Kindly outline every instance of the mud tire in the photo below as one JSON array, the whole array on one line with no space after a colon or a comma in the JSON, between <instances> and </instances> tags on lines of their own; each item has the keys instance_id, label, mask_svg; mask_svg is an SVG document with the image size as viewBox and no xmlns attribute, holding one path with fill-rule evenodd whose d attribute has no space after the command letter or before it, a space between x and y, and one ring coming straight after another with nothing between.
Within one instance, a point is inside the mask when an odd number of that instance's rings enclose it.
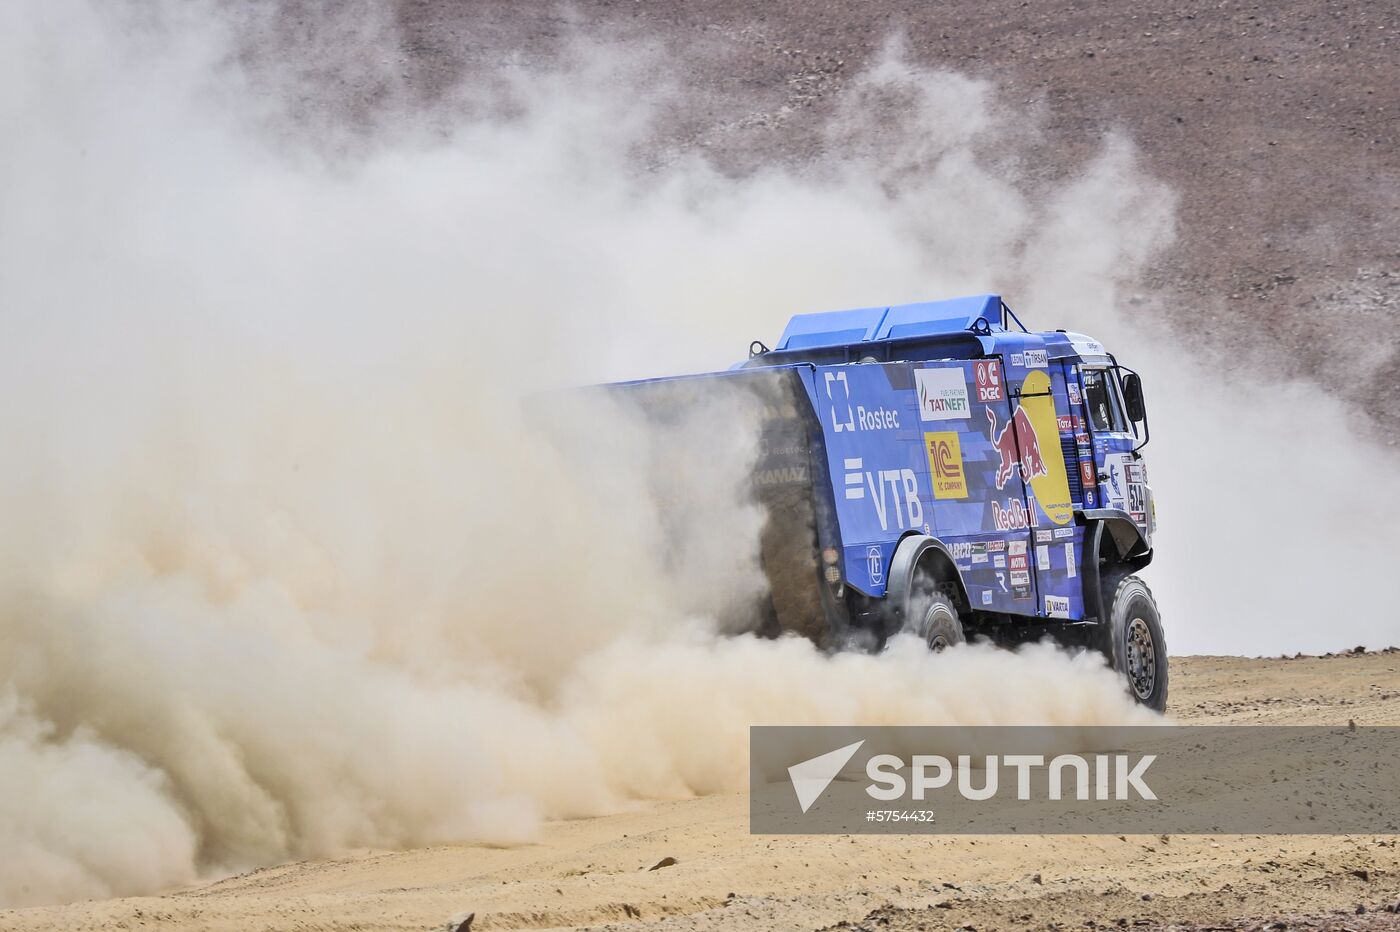
<instances>
[{"instance_id":1,"label":"mud tire","mask_svg":"<svg viewBox=\"0 0 1400 932\"><path fill-rule=\"evenodd\" d=\"M1149 588L1138 576L1128 575L1108 582L1105 588L1105 607L1110 622L1102 627L1094 646L1122 678L1126 691L1137 702L1158 712L1165 712L1168 695L1168 654L1158 609Z\"/></svg>"},{"instance_id":2,"label":"mud tire","mask_svg":"<svg viewBox=\"0 0 1400 932\"><path fill-rule=\"evenodd\" d=\"M921 581L916 581L915 589L911 593L906 616L908 620L903 630L922 638L931 650L940 651L948 647L967 642L957 608L948 595Z\"/></svg>"}]
</instances>

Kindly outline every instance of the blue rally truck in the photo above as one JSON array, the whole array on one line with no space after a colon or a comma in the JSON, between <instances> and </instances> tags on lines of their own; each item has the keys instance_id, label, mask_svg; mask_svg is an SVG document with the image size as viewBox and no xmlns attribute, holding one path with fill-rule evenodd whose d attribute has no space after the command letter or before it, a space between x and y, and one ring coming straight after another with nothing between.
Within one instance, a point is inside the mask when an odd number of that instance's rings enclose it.
<instances>
[{"instance_id":1,"label":"blue rally truck","mask_svg":"<svg viewBox=\"0 0 1400 932\"><path fill-rule=\"evenodd\" d=\"M1149 436L1140 378L1089 337L1067 331L1029 332L996 294L932 302L796 315L773 350L753 343L749 358L726 372L628 383L617 387L655 418L704 396L718 378L761 402L763 437L752 479L754 495L768 510L760 548L770 590L760 611L766 633L798 632L831 647L863 641L876 649L897 632L913 632L936 650L978 633L1004 644L1044 637L1101 651L1139 702L1162 711L1167 699L1167 655L1155 599L1136 573L1151 561L1156 512L1141 451Z\"/></svg>"}]
</instances>

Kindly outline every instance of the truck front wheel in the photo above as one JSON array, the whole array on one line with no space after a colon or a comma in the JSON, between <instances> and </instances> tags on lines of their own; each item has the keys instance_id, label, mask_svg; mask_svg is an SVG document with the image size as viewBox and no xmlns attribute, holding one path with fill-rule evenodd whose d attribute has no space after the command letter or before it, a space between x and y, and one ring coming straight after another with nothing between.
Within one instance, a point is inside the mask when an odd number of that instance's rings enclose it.
<instances>
[{"instance_id":1,"label":"truck front wheel","mask_svg":"<svg viewBox=\"0 0 1400 932\"><path fill-rule=\"evenodd\" d=\"M1131 575L1119 579L1105 595L1109 623L1102 626L1097 646L1115 670L1123 676L1129 693L1139 703L1160 712L1165 712L1168 692L1168 657L1159 613L1151 592L1140 578Z\"/></svg>"},{"instance_id":2,"label":"truck front wheel","mask_svg":"<svg viewBox=\"0 0 1400 932\"><path fill-rule=\"evenodd\" d=\"M956 644L965 643L966 639L957 609L951 599L943 592L934 590L911 594L908 616L909 620L904 630L923 639L931 650L939 651Z\"/></svg>"}]
</instances>

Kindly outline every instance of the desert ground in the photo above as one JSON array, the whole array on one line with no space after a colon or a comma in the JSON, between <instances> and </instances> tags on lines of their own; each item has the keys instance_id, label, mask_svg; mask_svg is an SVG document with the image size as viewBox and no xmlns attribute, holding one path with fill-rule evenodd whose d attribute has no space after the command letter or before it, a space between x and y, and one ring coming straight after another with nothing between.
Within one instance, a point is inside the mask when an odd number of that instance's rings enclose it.
<instances>
[{"instance_id":1,"label":"desert ground","mask_svg":"<svg viewBox=\"0 0 1400 932\"><path fill-rule=\"evenodd\" d=\"M0 321L12 399L47 398L2 420L19 471L4 477L8 553L0 562L0 687L19 684L19 707L0 689L0 739L20 719L19 761L59 761L49 795L2 766L0 836L20 850L30 827L61 857L154 811L195 839L245 814L179 766L212 747L255 790L285 777L293 816L354 807L408 785L433 824L470 796L456 779L438 794L369 758L398 737L425 760L478 763L427 719L452 719L451 688L480 666L462 644L499 635L505 672L526 672L541 644L572 650L555 619L505 626L452 587L486 520L453 493L493 478L455 408L435 420L412 391L369 418L335 392L287 415L295 442L282 441L283 407L306 387L274 376L326 358L325 386L362 386L361 344L382 347L386 386L412 384L423 346L468 346L451 322L481 282L541 282L534 242L494 277L494 233L465 236L446 180L393 135L425 113L444 124L483 118L455 95L475 83L568 69L580 44L612 45L655 67L655 85L680 89L626 169L641 175L699 156L726 179L820 170L842 96L895 45L909 64L987 82L990 116L1011 114L1007 156L1034 202L1075 178L1112 139L1122 139L1175 199L1175 235L1118 293L1125 321L1160 314L1180 358L1225 359L1246 386L1294 378L1338 403L1325 422L1345 421L1345 443L1290 443L1247 506L1273 562L1233 570L1215 618L1257 626L1262 653L1279 614L1239 605L1237 591L1288 591L1305 623L1326 629L1334 595L1371 610L1372 593L1287 561L1289 543L1381 582L1397 554L1390 497L1374 494L1393 475L1400 414L1400 161L1397 3L1228 0L1194 7L1088 0L1067 9L1012 0L833 2L392 0L392 47L362 37L356 4L282 0L180 66L125 79L157 46L118 46L115 66L85 71L107 40L64 44L72 23L13 43L35 108L5 111L34 124L0 138L6 214ZM637 801L624 813L548 823L532 844L415 846L419 825L391 831L407 806L385 804L385 848L356 848L139 896L0 911L0 930L783 929L1400 929L1400 836L751 836L743 793ZM1350 640L1325 657L1173 657L1170 716L1188 724L1400 725L1400 649L1355 651ZM1208 480L1164 508L1238 500L1232 466L1261 454L1244 443L1190 452ZM160 798L99 825L70 817L115 782L76 753L92 737L123 782L116 800ZM306 307L310 348L228 338L233 321L278 335L276 311ZM350 185L357 132L413 179ZM186 120L184 86L203 109L225 92L241 101L230 124ZM505 577L504 596L543 586L569 602L587 589L533 577ZM183 427L110 438L120 413L143 425L151 409ZM1292 395L1273 405L1290 438L1312 409ZM420 456L377 459L391 422ZM244 135L287 141L298 170L286 170L272 141L242 152ZM583 295L603 281L562 264L561 280ZM900 140L899 115L871 132L871 149ZM1231 430L1258 412L1221 397ZM1400 624L1376 613L1372 629L1389 645ZM1182 433L1153 449L1187 451L1200 438ZM356 328L387 310L410 325ZM397 696L401 714L358 728ZM544 314L519 326L544 330L569 320ZM692 274L691 259L660 256L663 267ZM188 388L224 419L185 406ZM747 327L723 338L741 349L753 335ZM517 366L474 356L486 373ZM167 774L179 793L151 790ZM250 677L253 659L277 676ZM270 381L249 392L246 371Z\"/></svg>"},{"instance_id":2,"label":"desert ground","mask_svg":"<svg viewBox=\"0 0 1400 932\"><path fill-rule=\"evenodd\" d=\"M643 803L625 814L551 824L539 843L517 847L447 846L408 851L355 851L338 858L291 863L160 895L0 913L0 929L437 930L474 912L473 929L818 929L1321 928L1362 930L1400 927L1400 840L1393 836L1146 836L766 837L750 835L744 794ZM1291 659L1251 659L1211 656L1174 658L1172 716L1191 724L1400 725L1400 650Z\"/></svg>"}]
</instances>

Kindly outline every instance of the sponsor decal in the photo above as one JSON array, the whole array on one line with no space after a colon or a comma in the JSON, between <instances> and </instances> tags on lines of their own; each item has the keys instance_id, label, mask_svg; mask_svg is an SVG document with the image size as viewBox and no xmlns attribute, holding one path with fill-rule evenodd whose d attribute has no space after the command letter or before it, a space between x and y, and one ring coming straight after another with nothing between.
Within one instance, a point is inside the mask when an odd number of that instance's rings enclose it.
<instances>
[{"instance_id":1,"label":"sponsor decal","mask_svg":"<svg viewBox=\"0 0 1400 932\"><path fill-rule=\"evenodd\" d=\"M992 500L992 505L994 525L997 530L1014 530L1028 528L1026 509L1020 499L1011 499L1004 508L999 502Z\"/></svg>"},{"instance_id":2,"label":"sponsor decal","mask_svg":"<svg viewBox=\"0 0 1400 932\"><path fill-rule=\"evenodd\" d=\"M935 369L915 369L915 378L921 419L925 421L944 420L969 417L970 411L965 377L961 368L939 368Z\"/></svg>"},{"instance_id":3,"label":"sponsor decal","mask_svg":"<svg viewBox=\"0 0 1400 932\"><path fill-rule=\"evenodd\" d=\"M988 589L983 589L981 597L982 604L987 605L992 604L993 596L992 590Z\"/></svg>"},{"instance_id":4,"label":"sponsor decal","mask_svg":"<svg viewBox=\"0 0 1400 932\"><path fill-rule=\"evenodd\" d=\"M918 492L917 476L912 469L897 469L866 471L863 467L863 458L843 458L845 495L846 500L863 500L868 497L873 505L882 530L889 531L892 525L901 530L923 525L923 508Z\"/></svg>"},{"instance_id":5,"label":"sponsor decal","mask_svg":"<svg viewBox=\"0 0 1400 932\"><path fill-rule=\"evenodd\" d=\"M1039 530L1035 532L1035 538L1037 542L1048 542L1052 540L1052 531L1048 530Z\"/></svg>"},{"instance_id":6,"label":"sponsor decal","mask_svg":"<svg viewBox=\"0 0 1400 932\"><path fill-rule=\"evenodd\" d=\"M1014 353L1010 355L1010 361L1013 366L1024 367L1024 356L1020 353Z\"/></svg>"},{"instance_id":7,"label":"sponsor decal","mask_svg":"<svg viewBox=\"0 0 1400 932\"><path fill-rule=\"evenodd\" d=\"M1037 559L1037 566L1040 571L1049 571L1051 567L1048 546L1041 545L1036 547Z\"/></svg>"},{"instance_id":8,"label":"sponsor decal","mask_svg":"<svg viewBox=\"0 0 1400 932\"><path fill-rule=\"evenodd\" d=\"M1073 405L1077 406L1082 404L1082 398L1078 382L1072 380L1067 383L1067 390L1069 402Z\"/></svg>"},{"instance_id":9,"label":"sponsor decal","mask_svg":"<svg viewBox=\"0 0 1400 932\"><path fill-rule=\"evenodd\" d=\"M1071 414L1057 417L1057 425L1061 433L1069 433L1082 431L1083 427L1083 421L1079 416Z\"/></svg>"},{"instance_id":10,"label":"sponsor decal","mask_svg":"<svg viewBox=\"0 0 1400 932\"><path fill-rule=\"evenodd\" d=\"M980 542L958 542L950 545L949 551L955 561L969 561L973 564L987 563L987 544Z\"/></svg>"},{"instance_id":11,"label":"sponsor decal","mask_svg":"<svg viewBox=\"0 0 1400 932\"><path fill-rule=\"evenodd\" d=\"M932 478L933 492L936 499L961 499L967 497L967 487L958 432L954 431L924 433L925 445Z\"/></svg>"},{"instance_id":12,"label":"sponsor decal","mask_svg":"<svg viewBox=\"0 0 1400 932\"><path fill-rule=\"evenodd\" d=\"M1085 488L1095 486L1097 481L1095 466L1091 461L1080 461L1079 466L1081 477L1081 483Z\"/></svg>"},{"instance_id":13,"label":"sponsor decal","mask_svg":"<svg viewBox=\"0 0 1400 932\"><path fill-rule=\"evenodd\" d=\"M1022 479L1030 484L1041 507L1052 523L1058 525L1068 524L1073 515L1064 456L1057 441L1057 420L1048 373L1033 372L1021 383L1022 400L1008 422L998 430L996 414L991 408L986 409L991 429L990 439L998 454L999 462L995 477L997 489L1003 489L1014 471L1020 470Z\"/></svg>"},{"instance_id":14,"label":"sponsor decal","mask_svg":"<svg viewBox=\"0 0 1400 932\"><path fill-rule=\"evenodd\" d=\"M898 429L900 425L898 411L893 409L877 408L868 410L863 406L856 405L856 423L860 430L875 430Z\"/></svg>"},{"instance_id":15,"label":"sponsor decal","mask_svg":"<svg viewBox=\"0 0 1400 932\"><path fill-rule=\"evenodd\" d=\"M852 407L847 372L824 371L824 388L831 408L831 419L834 433L896 429L900 428L898 410L880 407L869 409L860 405Z\"/></svg>"},{"instance_id":16,"label":"sponsor decal","mask_svg":"<svg viewBox=\"0 0 1400 932\"><path fill-rule=\"evenodd\" d=\"M850 404L849 386L846 372L824 371L825 392L831 405L831 414L834 433L855 431L855 416Z\"/></svg>"},{"instance_id":17,"label":"sponsor decal","mask_svg":"<svg viewBox=\"0 0 1400 932\"><path fill-rule=\"evenodd\" d=\"M1042 369L1047 368L1048 364L1047 353L1045 350L1026 350L1023 355L1024 357L1024 366L1027 368L1037 368Z\"/></svg>"},{"instance_id":18,"label":"sponsor decal","mask_svg":"<svg viewBox=\"0 0 1400 932\"><path fill-rule=\"evenodd\" d=\"M992 557L993 565L996 568L1004 568L1006 564L1006 559L1004 555L997 554Z\"/></svg>"},{"instance_id":19,"label":"sponsor decal","mask_svg":"<svg viewBox=\"0 0 1400 932\"><path fill-rule=\"evenodd\" d=\"M1095 504L1095 493L1092 491L1085 491L1085 506L1092 508Z\"/></svg>"},{"instance_id":20,"label":"sponsor decal","mask_svg":"<svg viewBox=\"0 0 1400 932\"><path fill-rule=\"evenodd\" d=\"M867 567L870 580L873 586L880 586L883 582L883 562L881 550L878 546L873 545L868 548L867 555Z\"/></svg>"},{"instance_id":21,"label":"sponsor decal","mask_svg":"<svg viewBox=\"0 0 1400 932\"><path fill-rule=\"evenodd\" d=\"M1091 447L1091 439L1088 433L1078 432L1075 435L1076 444L1082 447Z\"/></svg>"},{"instance_id":22,"label":"sponsor decal","mask_svg":"<svg viewBox=\"0 0 1400 932\"><path fill-rule=\"evenodd\" d=\"M754 484L761 488L797 484L805 484L808 479L808 469L804 466L791 466L755 471L754 476Z\"/></svg>"},{"instance_id":23,"label":"sponsor decal","mask_svg":"<svg viewBox=\"0 0 1400 932\"><path fill-rule=\"evenodd\" d=\"M986 547L988 552L1003 552L1006 548L1006 542L1001 539L997 539L986 542Z\"/></svg>"},{"instance_id":24,"label":"sponsor decal","mask_svg":"<svg viewBox=\"0 0 1400 932\"><path fill-rule=\"evenodd\" d=\"M994 360L974 362L974 377L978 402L986 403L1004 400L1005 395L1001 379L1000 365Z\"/></svg>"},{"instance_id":25,"label":"sponsor decal","mask_svg":"<svg viewBox=\"0 0 1400 932\"><path fill-rule=\"evenodd\" d=\"M1018 405L1011 419L999 431L996 412L991 408L985 409L989 423L992 443L999 456L999 463L994 477L997 490L1003 490L1015 471L1020 470L1023 480L1028 481L1040 476L1048 475L1048 469L1044 461L1037 436L1023 405Z\"/></svg>"},{"instance_id":26,"label":"sponsor decal","mask_svg":"<svg viewBox=\"0 0 1400 932\"><path fill-rule=\"evenodd\" d=\"M1062 528L1056 528L1053 533L1053 537L1057 540L1071 538L1074 536L1074 529L1071 527L1064 527Z\"/></svg>"},{"instance_id":27,"label":"sponsor decal","mask_svg":"<svg viewBox=\"0 0 1400 932\"><path fill-rule=\"evenodd\" d=\"M1013 556L1025 556L1027 552L1028 544L1026 540L1013 540L1008 543L1008 553Z\"/></svg>"},{"instance_id":28,"label":"sponsor decal","mask_svg":"<svg viewBox=\"0 0 1400 932\"><path fill-rule=\"evenodd\" d=\"M1011 583L1013 587L1013 597L1018 599L1027 597L1030 583L1028 556L1025 549L1025 542L1021 541L1020 553L1013 551L1008 557L1008 569Z\"/></svg>"},{"instance_id":29,"label":"sponsor decal","mask_svg":"<svg viewBox=\"0 0 1400 932\"><path fill-rule=\"evenodd\" d=\"M1108 475L1110 484L1112 491L1112 498L1120 501L1123 497L1123 492L1119 481L1120 469L1120 464L1117 462L1109 464Z\"/></svg>"},{"instance_id":30,"label":"sponsor decal","mask_svg":"<svg viewBox=\"0 0 1400 932\"><path fill-rule=\"evenodd\" d=\"M1069 617L1070 606L1069 605L1069 598L1063 597L1046 595L1045 600L1045 611L1048 616L1053 617Z\"/></svg>"},{"instance_id":31,"label":"sponsor decal","mask_svg":"<svg viewBox=\"0 0 1400 932\"><path fill-rule=\"evenodd\" d=\"M1077 569L1074 548L1074 544L1071 542L1064 545L1067 570L1067 577L1074 578L1077 574Z\"/></svg>"}]
</instances>

